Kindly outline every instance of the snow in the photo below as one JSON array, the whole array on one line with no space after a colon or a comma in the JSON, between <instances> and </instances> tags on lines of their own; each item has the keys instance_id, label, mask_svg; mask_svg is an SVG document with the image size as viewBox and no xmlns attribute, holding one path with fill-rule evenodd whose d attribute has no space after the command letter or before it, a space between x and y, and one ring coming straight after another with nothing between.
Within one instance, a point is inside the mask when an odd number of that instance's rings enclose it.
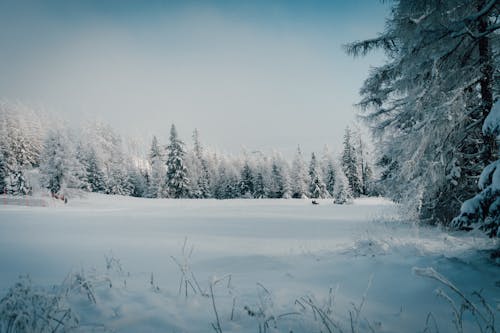
<instances>
[{"instance_id":1,"label":"snow","mask_svg":"<svg viewBox=\"0 0 500 333\"><path fill-rule=\"evenodd\" d=\"M5 203L0 208L0 300L17 281L20 274L29 274L34 285L50 293L54 285L65 292L65 303L79 317L79 331L152 332L211 332L217 324L213 306L214 300L222 332L259 332L259 325L266 332L327 332L320 318L322 312L344 331L351 331L350 314L357 318L353 324L355 331L408 332L423 331L429 325L428 314L432 313L441 332L454 332L452 310L446 300L436 295L436 287L452 297L454 292L443 281L469 295L479 290L494 309L500 300L500 290L497 286L499 268L487 259L486 250L498 247L498 240L486 238L479 232L464 233L417 226L401 217L398 206L382 198L357 199L350 205L335 205L329 200L316 200L321 204L313 206L309 200L177 200L136 198L91 194L84 198L71 199L67 205L47 198L45 206L29 207ZM81 280L92 282L93 303ZM464 328L474 328L474 317L465 315ZM186 276L180 296L179 289L182 273ZM215 298L209 297L211 285Z\"/></svg>"},{"instance_id":2,"label":"snow","mask_svg":"<svg viewBox=\"0 0 500 333\"><path fill-rule=\"evenodd\" d=\"M488 134L499 136L500 134L500 101L498 101L493 105L492 109L486 118L483 124L483 128L482 129L483 133Z\"/></svg>"}]
</instances>

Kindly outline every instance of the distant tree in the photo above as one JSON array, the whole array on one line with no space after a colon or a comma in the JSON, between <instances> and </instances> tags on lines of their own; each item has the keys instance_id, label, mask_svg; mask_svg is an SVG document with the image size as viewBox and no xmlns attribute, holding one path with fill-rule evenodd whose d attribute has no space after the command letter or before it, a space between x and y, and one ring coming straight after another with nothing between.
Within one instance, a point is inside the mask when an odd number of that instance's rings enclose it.
<instances>
[{"instance_id":1,"label":"distant tree","mask_svg":"<svg viewBox=\"0 0 500 333\"><path fill-rule=\"evenodd\" d=\"M254 179L252 171L247 161L245 163L241 171L240 180L240 195L243 197L252 197L254 194Z\"/></svg>"},{"instance_id":2,"label":"distant tree","mask_svg":"<svg viewBox=\"0 0 500 333\"><path fill-rule=\"evenodd\" d=\"M335 184L337 169L333 161L329 161L327 166L326 169L325 181L326 189L331 196L333 196L334 191L335 187Z\"/></svg>"},{"instance_id":3,"label":"distant tree","mask_svg":"<svg viewBox=\"0 0 500 333\"><path fill-rule=\"evenodd\" d=\"M254 192L254 197L257 198L261 199L262 198L266 198L268 193L265 182L263 173L259 170L257 173L255 177Z\"/></svg>"},{"instance_id":4,"label":"distant tree","mask_svg":"<svg viewBox=\"0 0 500 333\"><path fill-rule=\"evenodd\" d=\"M105 176L102 170L101 162L98 157L94 148L90 147L86 154L84 158L83 163L85 169L86 181L89 185L89 190L92 192L105 193L106 189L106 183Z\"/></svg>"},{"instance_id":5,"label":"distant tree","mask_svg":"<svg viewBox=\"0 0 500 333\"><path fill-rule=\"evenodd\" d=\"M65 134L62 129L55 129L50 131L45 142L43 151L41 156L40 173L43 186L49 190L53 194L60 193L64 188L68 187L79 188L79 181L76 175L76 171L79 166L75 155L71 148L68 137Z\"/></svg>"},{"instance_id":6,"label":"distant tree","mask_svg":"<svg viewBox=\"0 0 500 333\"><path fill-rule=\"evenodd\" d=\"M184 149L184 143L179 139L175 125L172 124L170 132L170 141L167 147L167 155L166 164L167 168L165 185L169 197L174 198L184 198L188 196L189 190L189 180L187 177L187 169L184 163L185 150Z\"/></svg>"},{"instance_id":7,"label":"distant tree","mask_svg":"<svg viewBox=\"0 0 500 333\"><path fill-rule=\"evenodd\" d=\"M310 195L308 191L309 177L304 160L299 146L292 164L291 177L291 190L293 198L306 198Z\"/></svg>"},{"instance_id":8,"label":"distant tree","mask_svg":"<svg viewBox=\"0 0 500 333\"><path fill-rule=\"evenodd\" d=\"M339 204L344 204L349 203L352 199L352 193L346 176L341 169L336 172L336 177L333 195L334 203Z\"/></svg>"},{"instance_id":9,"label":"distant tree","mask_svg":"<svg viewBox=\"0 0 500 333\"><path fill-rule=\"evenodd\" d=\"M130 167L128 173L128 178L131 185L131 190L130 195L136 197L144 197L146 194L148 188L146 182L145 176L144 175L139 169L134 167Z\"/></svg>"},{"instance_id":10,"label":"distant tree","mask_svg":"<svg viewBox=\"0 0 500 333\"><path fill-rule=\"evenodd\" d=\"M323 181L316 157L314 153L312 153L311 158L309 169L309 177L310 181L309 188L309 192L312 198L327 198L329 195L326 189L326 186Z\"/></svg>"},{"instance_id":11,"label":"distant tree","mask_svg":"<svg viewBox=\"0 0 500 333\"><path fill-rule=\"evenodd\" d=\"M149 182L148 187L146 191L146 196L152 198L158 198L163 196L163 188L165 184L165 163L162 150L159 144L156 136L154 136L152 140L149 156L149 162L151 170L149 176Z\"/></svg>"},{"instance_id":12,"label":"distant tree","mask_svg":"<svg viewBox=\"0 0 500 333\"><path fill-rule=\"evenodd\" d=\"M275 158L272 163L271 170L271 181L269 193L269 198L282 198L286 197L287 191L286 177L284 173L283 166L279 164L279 163Z\"/></svg>"},{"instance_id":13,"label":"distant tree","mask_svg":"<svg viewBox=\"0 0 500 333\"><path fill-rule=\"evenodd\" d=\"M4 162L4 158L5 160L3 152L0 149L0 194L2 194L6 193L7 189L7 184L6 179L8 175L8 174L5 161Z\"/></svg>"},{"instance_id":14,"label":"distant tree","mask_svg":"<svg viewBox=\"0 0 500 333\"><path fill-rule=\"evenodd\" d=\"M196 198L211 198L210 183L212 178L209 171L208 163L204 155L203 148L199 138L199 133L196 128L193 133L193 152L194 154L192 163L191 168L189 168L191 191L190 189L191 195L189 196Z\"/></svg>"},{"instance_id":15,"label":"distant tree","mask_svg":"<svg viewBox=\"0 0 500 333\"><path fill-rule=\"evenodd\" d=\"M358 198L361 194L362 190L360 172L358 165L357 154L353 140L352 131L348 126L345 130L343 145L343 150L341 160L342 169L344 173L348 180L349 185L353 196Z\"/></svg>"}]
</instances>

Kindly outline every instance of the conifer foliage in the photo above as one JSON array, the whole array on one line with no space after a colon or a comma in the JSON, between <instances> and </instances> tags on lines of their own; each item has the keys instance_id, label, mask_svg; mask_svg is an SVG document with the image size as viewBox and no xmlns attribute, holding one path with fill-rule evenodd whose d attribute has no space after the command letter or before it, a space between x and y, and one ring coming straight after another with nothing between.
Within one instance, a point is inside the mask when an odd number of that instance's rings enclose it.
<instances>
[{"instance_id":1,"label":"conifer foliage","mask_svg":"<svg viewBox=\"0 0 500 333\"><path fill-rule=\"evenodd\" d=\"M347 52L355 56L363 55L374 49L382 49L387 57L387 63L372 70L361 90L363 115L374 131L380 156L384 156L389 173L385 185L386 194L406 204L423 222L448 224L459 212L461 203L475 194L477 181L483 168L497 159L498 150L494 135L481 129L483 123L492 109L494 98L494 85L499 83L493 78L498 69L499 40L498 36L500 5L497 0L460 0L426 1L394 0L391 14L386 23L386 30L376 38L353 43L347 46Z\"/></svg>"},{"instance_id":2,"label":"conifer foliage","mask_svg":"<svg viewBox=\"0 0 500 333\"><path fill-rule=\"evenodd\" d=\"M180 198L187 197L189 192L189 180L187 176L187 169L184 163L185 154L184 143L179 139L175 125L172 124L170 132L170 141L167 147L167 151L166 166L167 168L165 180L165 186L168 197L173 198Z\"/></svg>"}]
</instances>

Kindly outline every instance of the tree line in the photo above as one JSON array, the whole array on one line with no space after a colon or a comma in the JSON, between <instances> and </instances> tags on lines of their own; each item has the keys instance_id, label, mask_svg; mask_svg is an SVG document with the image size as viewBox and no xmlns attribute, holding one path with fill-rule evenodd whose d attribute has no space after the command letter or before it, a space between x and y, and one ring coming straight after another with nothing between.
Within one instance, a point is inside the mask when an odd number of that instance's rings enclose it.
<instances>
[{"instance_id":1,"label":"tree line","mask_svg":"<svg viewBox=\"0 0 500 333\"><path fill-rule=\"evenodd\" d=\"M368 151L359 131L345 128L342 152L336 157L325 147L320 155L313 153L307 160L299 146L290 164L278 151L268 156L260 152L244 152L238 156L220 154L203 146L198 130L194 130L189 148L180 138L175 125L171 125L168 143L160 143L157 137L153 137L146 156L142 156L133 145L127 142L108 125L98 122L86 123L79 132L72 130L61 122L49 119L44 115L18 104L0 102L0 134L3 139L0 143L0 192L12 195L28 195L44 189L55 195L68 194L74 189L90 192L152 198L210 198L221 199L244 198L330 198L341 205L356 197L377 194L377 186L373 173Z\"/></svg>"}]
</instances>

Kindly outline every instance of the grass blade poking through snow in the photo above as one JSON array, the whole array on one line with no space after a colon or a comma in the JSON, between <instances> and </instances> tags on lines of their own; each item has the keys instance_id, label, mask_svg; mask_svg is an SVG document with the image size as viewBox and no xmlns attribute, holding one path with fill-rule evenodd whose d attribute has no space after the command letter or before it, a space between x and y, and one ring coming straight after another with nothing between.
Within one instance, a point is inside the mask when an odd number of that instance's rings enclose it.
<instances>
[{"instance_id":1,"label":"grass blade poking through snow","mask_svg":"<svg viewBox=\"0 0 500 333\"><path fill-rule=\"evenodd\" d=\"M429 278L437 281L451 290L459 299L459 303L455 302L454 298L446 293L443 289L439 288L436 291L437 295L446 300L452 308L454 317L453 322L458 333L464 333L464 322L463 318L465 313L468 312L474 317L479 332L488 332L495 333L495 315L491 307L479 292L473 292L472 295L478 298L480 305L476 304L472 299L468 297L457 287L450 281L431 267L423 268L414 267L413 271L416 275Z\"/></svg>"}]
</instances>

